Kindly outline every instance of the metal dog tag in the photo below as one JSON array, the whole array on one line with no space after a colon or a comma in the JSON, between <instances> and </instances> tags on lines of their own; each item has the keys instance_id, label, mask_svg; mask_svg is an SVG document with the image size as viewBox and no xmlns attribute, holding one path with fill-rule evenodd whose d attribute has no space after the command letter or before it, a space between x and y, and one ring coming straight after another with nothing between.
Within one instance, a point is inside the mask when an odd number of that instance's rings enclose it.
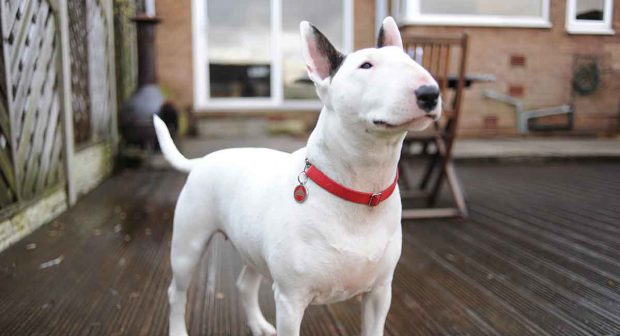
<instances>
[{"instance_id":1,"label":"metal dog tag","mask_svg":"<svg viewBox=\"0 0 620 336\"><path fill-rule=\"evenodd\" d=\"M297 180L298 184L293 191L293 198L299 203L303 203L308 197L308 191L306 188L306 183L308 183L308 176L306 172L311 165L307 158L306 160L306 164L301 172L297 176Z\"/></svg>"},{"instance_id":2,"label":"metal dog tag","mask_svg":"<svg viewBox=\"0 0 620 336\"><path fill-rule=\"evenodd\" d=\"M301 185L297 185L294 189L294 199L299 203L303 203L306 199L308 194L306 189L304 185L300 184Z\"/></svg>"},{"instance_id":3,"label":"metal dog tag","mask_svg":"<svg viewBox=\"0 0 620 336\"><path fill-rule=\"evenodd\" d=\"M308 177L306 173L307 169L311 166L307 158L306 160L305 159L306 163L303 170L298 174L297 179L299 184L294 188L294 193L293 195L295 200L299 203L303 203L306 199L308 195L307 189L305 187L306 182L307 184L308 178Z\"/></svg>"}]
</instances>

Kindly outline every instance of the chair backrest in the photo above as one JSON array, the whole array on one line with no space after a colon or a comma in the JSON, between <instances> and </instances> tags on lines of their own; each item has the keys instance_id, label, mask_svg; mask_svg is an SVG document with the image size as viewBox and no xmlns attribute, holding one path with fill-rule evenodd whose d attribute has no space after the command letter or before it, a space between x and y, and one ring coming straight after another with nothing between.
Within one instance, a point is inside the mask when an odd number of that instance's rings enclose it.
<instances>
[{"instance_id":1,"label":"chair backrest","mask_svg":"<svg viewBox=\"0 0 620 336\"><path fill-rule=\"evenodd\" d=\"M404 34L403 37L404 50L417 62L427 69L438 82L444 103L444 113L449 119L449 126L455 129L461 110L463 91L465 84L466 61L468 50L468 35L466 34L448 36L444 35L440 36ZM449 88L454 90L452 95L448 93ZM451 97L450 102L448 97Z\"/></svg>"}]
</instances>

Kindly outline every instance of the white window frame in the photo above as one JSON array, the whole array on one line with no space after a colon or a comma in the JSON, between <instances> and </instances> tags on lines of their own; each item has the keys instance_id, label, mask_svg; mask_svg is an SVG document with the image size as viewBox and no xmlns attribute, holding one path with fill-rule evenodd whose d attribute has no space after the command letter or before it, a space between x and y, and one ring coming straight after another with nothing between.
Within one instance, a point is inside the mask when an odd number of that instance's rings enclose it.
<instances>
[{"instance_id":1,"label":"white window frame","mask_svg":"<svg viewBox=\"0 0 620 336\"><path fill-rule=\"evenodd\" d=\"M577 4L577 0L568 0L566 4L566 29L569 34L588 34L611 35L615 34L615 32L612 28L613 4L613 0L604 0L604 8L603 19L602 21L588 20L580 20L576 19Z\"/></svg>"},{"instance_id":2,"label":"white window frame","mask_svg":"<svg viewBox=\"0 0 620 336\"><path fill-rule=\"evenodd\" d=\"M319 110L323 107L319 99L285 99L283 95L282 58L281 45L282 15L282 0L270 0L271 42L270 48L271 52L270 68L271 72L271 97L220 97L214 98L210 97L210 91L208 57L208 29L207 0L192 0L192 29L194 101L194 111L236 111L259 110L263 109L300 111L305 110ZM348 53L352 51L354 38L353 13L353 6L354 0L343 0L343 52ZM299 57L303 57L300 50Z\"/></svg>"},{"instance_id":3,"label":"white window frame","mask_svg":"<svg viewBox=\"0 0 620 336\"><path fill-rule=\"evenodd\" d=\"M551 28L551 23L549 17L549 0L542 0L541 17L525 16L505 16L483 15L467 15L445 14L424 14L420 12L421 5L420 0L392 0L393 13L400 25L430 25L453 26L504 27L541 28Z\"/></svg>"}]
</instances>

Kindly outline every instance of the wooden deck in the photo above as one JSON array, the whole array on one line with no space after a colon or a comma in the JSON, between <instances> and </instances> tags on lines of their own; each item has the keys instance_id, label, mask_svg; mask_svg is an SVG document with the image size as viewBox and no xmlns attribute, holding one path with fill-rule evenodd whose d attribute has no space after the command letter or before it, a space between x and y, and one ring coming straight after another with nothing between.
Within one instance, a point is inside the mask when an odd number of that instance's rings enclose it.
<instances>
[{"instance_id":1,"label":"wooden deck","mask_svg":"<svg viewBox=\"0 0 620 336\"><path fill-rule=\"evenodd\" d=\"M468 221L450 220L417 221L404 224L404 249L394 282L394 297L387 325L387 335L607 335L620 335L620 163L555 163L544 165L465 165L459 171L470 199L471 215ZM170 276L168 263L172 213L176 197L184 181L183 175L167 171L125 171L106 182L56 221L40 229L0 255L0 335L165 335L167 327L167 308L166 290ZM191 335L246 335L247 331L234 288L234 281L241 262L228 242L217 239L203 260L193 282L188 309ZM359 335L359 308L355 299L342 304L310 307L305 316L302 335ZM274 321L274 307L269 286L261 288L261 304L268 319Z\"/></svg>"}]
</instances>

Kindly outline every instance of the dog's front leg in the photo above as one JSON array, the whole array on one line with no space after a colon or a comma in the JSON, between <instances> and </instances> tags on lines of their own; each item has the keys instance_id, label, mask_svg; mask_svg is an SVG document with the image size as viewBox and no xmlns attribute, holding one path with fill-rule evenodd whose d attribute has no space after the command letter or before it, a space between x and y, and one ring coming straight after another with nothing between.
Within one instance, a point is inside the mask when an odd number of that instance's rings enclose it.
<instances>
[{"instance_id":1,"label":"dog's front leg","mask_svg":"<svg viewBox=\"0 0 620 336\"><path fill-rule=\"evenodd\" d=\"M384 326L391 302L391 284L390 283L377 287L364 295L362 303L362 336L380 336L384 334Z\"/></svg>"},{"instance_id":2,"label":"dog's front leg","mask_svg":"<svg viewBox=\"0 0 620 336\"><path fill-rule=\"evenodd\" d=\"M274 295L276 307L276 328L278 336L299 336L300 332L300 327L304 312L308 304L308 299L299 293L294 291L283 290L276 285L274 287Z\"/></svg>"}]
</instances>

